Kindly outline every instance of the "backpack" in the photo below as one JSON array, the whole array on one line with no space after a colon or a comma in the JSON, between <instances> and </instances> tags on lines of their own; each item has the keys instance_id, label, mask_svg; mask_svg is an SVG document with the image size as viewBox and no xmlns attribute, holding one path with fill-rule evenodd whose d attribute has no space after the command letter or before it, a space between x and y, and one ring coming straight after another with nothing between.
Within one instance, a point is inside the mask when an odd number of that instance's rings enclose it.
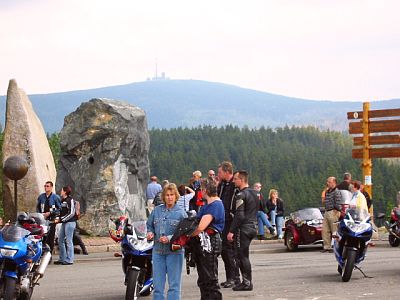
<instances>
[{"instance_id":1,"label":"backpack","mask_svg":"<svg viewBox=\"0 0 400 300\"><path fill-rule=\"evenodd\" d=\"M161 198L161 193L163 192L159 192L159 194L158 192L154 198L153 203L154 207L158 206L162 204L164 204L164 203Z\"/></svg>"},{"instance_id":2,"label":"backpack","mask_svg":"<svg viewBox=\"0 0 400 300\"><path fill-rule=\"evenodd\" d=\"M79 219L81 214L80 209L80 205L79 201L74 200L75 210L75 215L76 219Z\"/></svg>"}]
</instances>

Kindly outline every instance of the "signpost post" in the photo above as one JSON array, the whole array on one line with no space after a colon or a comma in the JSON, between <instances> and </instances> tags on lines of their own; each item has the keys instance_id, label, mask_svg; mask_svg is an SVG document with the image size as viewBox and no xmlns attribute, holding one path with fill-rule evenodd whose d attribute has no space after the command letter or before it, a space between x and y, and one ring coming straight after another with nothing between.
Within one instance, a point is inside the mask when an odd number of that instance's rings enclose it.
<instances>
[{"instance_id":1,"label":"signpost post","mask_svg":"<svg viewBox=\"0 0 400 300\"><path fill-rule=\"evenodd\" d=\"M363 104L363 111L355 112L347 112L347 119L354 122L349 122L349 133L357 136L353 137L354 148L352 150L352 157L356 159L362 159L363 181L366 190L372 199L372 158L387 158L400 157L400 119L395 119L400 116L400 109L369 110L370 106L368 101ZM373 210L371 205L370 214L373 215Z\"/></svg>"}]
</instances>

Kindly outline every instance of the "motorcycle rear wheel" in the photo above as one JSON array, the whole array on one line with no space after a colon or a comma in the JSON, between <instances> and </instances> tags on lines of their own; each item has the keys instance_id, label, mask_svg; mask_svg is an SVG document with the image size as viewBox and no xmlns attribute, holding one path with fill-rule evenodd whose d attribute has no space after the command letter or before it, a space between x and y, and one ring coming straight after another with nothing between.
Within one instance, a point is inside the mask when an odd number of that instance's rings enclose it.
<instances>
[{"instance_id":1,"label":"motorcycle rear wheel","mask_svg":"<svg viewBox=\"0 0 400 300\"><path fill-rule=\"evenodd\" d=\"M344 264L342 271L342 280L343 282L347 282L350 280L354 266L357 252L353 249L348 249L347 252L347 257Z\"/></svg>"},{"instance_id":2,"label":"motorcycle rear wheel","mask_svg":"<svg viewBox=\"0 0 400 300\"><path fill-rule=\"evenodd\" d=\"M391 234L390 233L388 239L390 246L394 247L398 247L400 244L400 239L399 239L393 235Z\"/></svg>"},{"instance_id":3,"label":"motorcycle rear wheel","mask_svg":"<svg viewBox=\"0 0 400 300\"><path fill-rule=\"evenodd\" d=\"M16 289L16 283L17 279L15 278L6 277L5 280L4 291L3 300L13 300L15 299Z\"/></svg>"},{"instance_id":4,"label":"motorcycle rear wheel","mask_svg":"<svg viewBox=\"0 0 400 300\"><path fill-rule=\"evenodd\" d=\"M126 293L125 300L136 300L139 293L138 286L138 281L139 271L138 271L134 269L128 269L127 274L127 278L126 283L127 281L126 288Z\"/></svg>"}]
</instances>

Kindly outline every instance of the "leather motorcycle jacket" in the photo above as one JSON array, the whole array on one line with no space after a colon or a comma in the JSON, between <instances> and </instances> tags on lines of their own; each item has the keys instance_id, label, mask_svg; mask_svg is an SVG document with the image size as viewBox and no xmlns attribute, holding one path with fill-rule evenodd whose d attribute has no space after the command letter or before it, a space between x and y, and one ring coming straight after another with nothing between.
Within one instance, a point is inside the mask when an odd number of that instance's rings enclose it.
<instances>
[{"instance_id":1,"label":"leather motorcycle jacket","mask_svg":"<svg viewBox=\"0 0 400 300\"><path fill-rule=\"evenodd\" d=\"M238 192L235 197L236 203L236 211L230 228L230 232L234 233L240 228L244 232L248 227L252 232L257 223L257 212L259 209L259 199L256 191L252 188L246 187Z\"/></svg>"},{"instance_id":2,"label":"leather motorcycle jacket","mask_svg":"<svg viewBox=\"0 0 400 300\"><path fill-rule=\"evenodd\" d=\"M230 223L233 219L236 210L235 199L235 195L237 191L237 189L234 183L231 179L231 181L222 181L218 186L217 190L219 198L221 199L224 206L225 214L225 221L226 223Z\"/></svg>"}]
</instances>

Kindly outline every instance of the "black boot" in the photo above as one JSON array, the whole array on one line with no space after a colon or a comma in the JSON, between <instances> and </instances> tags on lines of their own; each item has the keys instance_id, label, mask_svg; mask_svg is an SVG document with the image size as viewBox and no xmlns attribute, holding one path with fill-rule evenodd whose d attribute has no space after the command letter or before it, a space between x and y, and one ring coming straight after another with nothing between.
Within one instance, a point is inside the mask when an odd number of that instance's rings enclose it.
<instances>
[{"instance_id":1,"label":"black boot","mask_svg":"<svg viewBox=\"0 0 400 300\"><path fill-rule=\"evenodd\" d=\"M231 289L234 291L251 291L253 290L253 286L251 280L249 279L250 277L243 276L243 280L242 283L236 285Z\"/></svg>"},{"instance_id":2,"label":"black boot","mask_svg":"<svg viewBox=\"0 0 400 300\"><path fill-rule=\"evenodd\" d=\"M251 282L247 284L243 283L241 283L237 285L232 288L233 291L251 291L253 290L253 286Z\"/></svg>"},{"instance_id":3,"label":"black boot","mask_svg":"<svg viewBox=\"0 0 400 300\"><path fill-rule=\"evenodd\" d=\"M220 286L223 288L231 288L235 286L235 283L233 279L229 279L226 281L221 283Z\"/></svg>"}]
</instances>

